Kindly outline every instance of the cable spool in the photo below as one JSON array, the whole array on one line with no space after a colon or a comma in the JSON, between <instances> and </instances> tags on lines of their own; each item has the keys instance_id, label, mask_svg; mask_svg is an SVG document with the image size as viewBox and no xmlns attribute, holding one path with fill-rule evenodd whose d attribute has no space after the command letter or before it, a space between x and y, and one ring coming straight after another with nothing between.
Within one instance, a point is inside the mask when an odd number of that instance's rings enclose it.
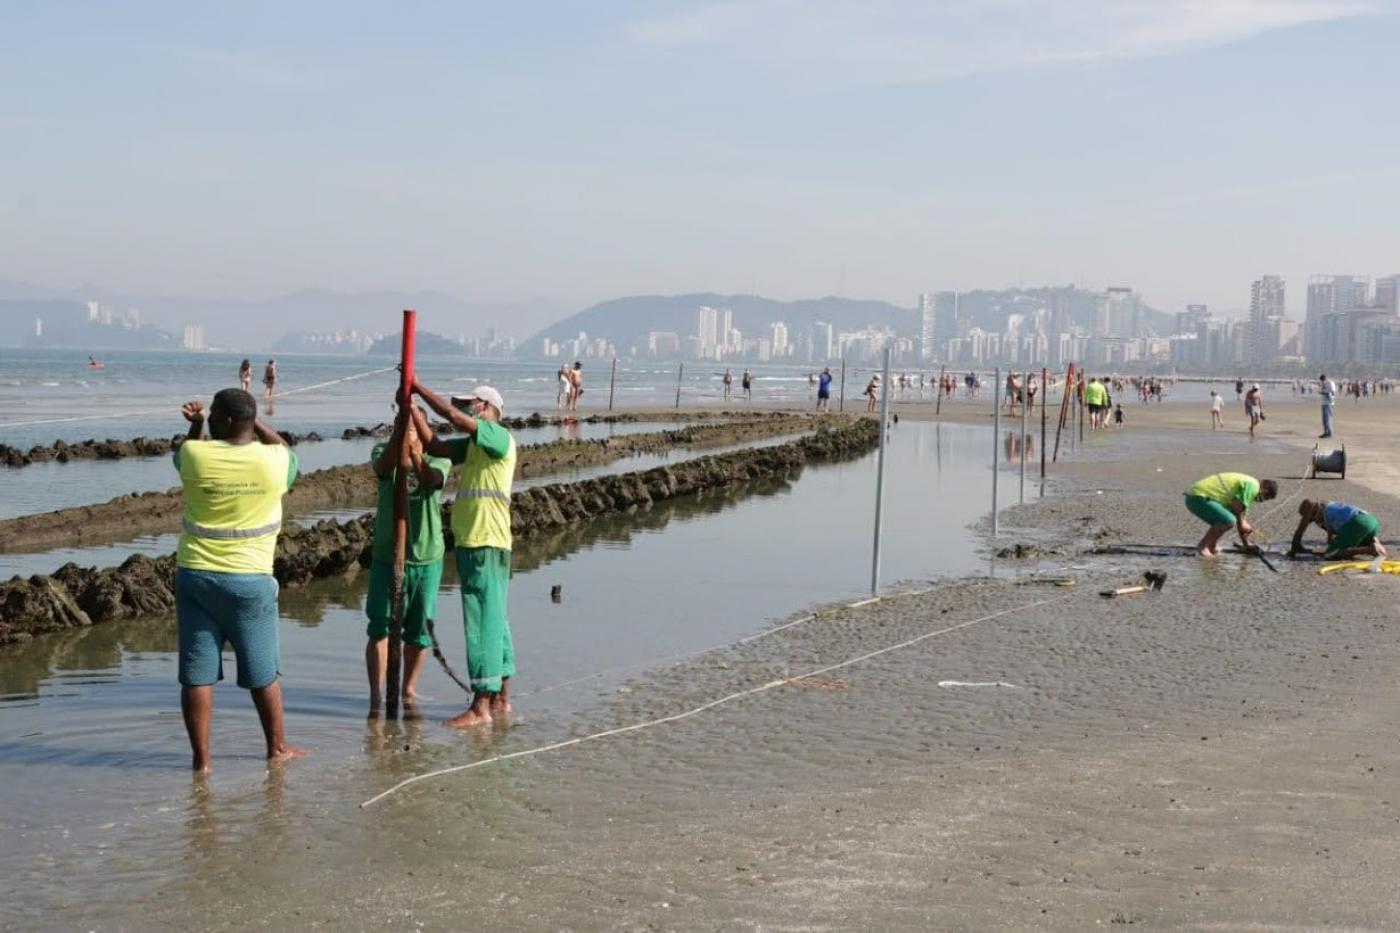
<instances>
[{"instance_id":1,"label":"cable spool","mask_svg":"<svg viewBox=\"0 0 1400 933\"><path fill-rule=\"evenodd\" d=\"M1338 474L1340 478L1344 479L1346 470L1346 454L1344 445L1341 449L1323 450L1315 445L1312 457L1312 478L1317 478L1320 473L1329 473Z\"/></svg>"}]
</instances>

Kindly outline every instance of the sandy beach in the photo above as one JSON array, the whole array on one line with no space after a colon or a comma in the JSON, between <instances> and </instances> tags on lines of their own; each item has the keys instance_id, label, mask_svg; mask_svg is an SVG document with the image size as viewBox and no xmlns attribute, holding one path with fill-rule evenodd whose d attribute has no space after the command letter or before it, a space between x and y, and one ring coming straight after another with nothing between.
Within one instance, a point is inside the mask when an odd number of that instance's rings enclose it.
<instances>
[{"instance_id":1,"label":"sandy beach","mask_svg":"<svg viewBox=\"0 0 1400 933\"><path fill-rule=\"evenodd\" d=\"M1315 562L1283 562L1281 574L1238 554L1203 562L1187 555L1202 526L1181 507L1181 491L1199 476L1228 467L1277 478L1284 493L1354 501L1399 528L1400 502L1384 493L1393 474L1395 403L1383 398L1338 408L1338 438L1353 456L1347 479L1301 480L1318 414L1310 403L1278 404L1253 445L1235 423L1211 433L1205 405L1132 406L1127 431L1094 435L1055 468L1044 499L1004 510L995 550L1021 542L1046 558L995 562L993 576L929 587L907 580L874 605L820 607L815 617L764 637L644 672L627 682L603 708L579 713L568 729L574 737L682 713L731 694L779 684L675 723L423 781L363 810L367 782L330 776L305 784L296 767L271 770L260 788L223 798L193 789L183 811L182 858L154 902L89 904L76 897L48 921L108 926L377 926L614 929L1076 928L1115 923L1221 928L1393 928L1400 920L1395 846L1400 802L1394 576L1317 576ZM369 724L364 745L377 764L376 793L411 775L458 763L422 747L428 723ZM1098 590L1133 582L1148 568L1169 574L1161 594L1106 601ZM1255 510L1267 540L1287 547L1297 498L1276 514ZM481 756L529 745L506 734L480 737ZM956 403L943 411L948 420L986 420L988 406ZM523 703L512 729L530 735L532 711ZM896 406L903 419L929 417L928 406ZM1074 578L1075 587L1052 586L1036 577Z\"/></svg>"}]
</instances>

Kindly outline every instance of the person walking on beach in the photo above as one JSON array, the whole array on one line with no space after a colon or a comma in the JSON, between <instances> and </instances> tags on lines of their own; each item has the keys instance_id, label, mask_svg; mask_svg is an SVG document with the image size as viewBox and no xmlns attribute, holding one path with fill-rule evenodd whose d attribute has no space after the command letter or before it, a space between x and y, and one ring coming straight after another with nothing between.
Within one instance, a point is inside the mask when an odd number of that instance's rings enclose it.
<instances>
[{"instance_id":1,"label":"person walking on beach","mask_svg":"<svg viewBox=\"0 0 1400 933\"><path fill-rule=\"evenodd\" d=\"M1190 513L1208 524L1209 528L1195 548L1199 557L1213 557L1219 554L1219 541L1233 526L1237 529L1242 546L1252 548L1249 539L1254 530L1245 517L1253 502L1271 500L1277 496L1277 482L1271 479L1260 480L1243 473L1223 472L1204 477L1185 491L1185 506Z\"/></svg>"},{"instance_id":2,"label":"person walking on beach","mask_svg":"<svg viewBox=\"0 0 1400 933\"><path fill-rule=\"evenodd\" d=\"M1237 378L1235 382L1235 390L1237 394L1237 400L1241 399L1244 389L1244 383L1242 379Z\"/></svg>"},{"instance_id":3,"label":"person walking on beach","mask_svg":"<svg viewBox=\"0 0 1400 933\"><path fill-rule=\"evenodd\" d=\"M829 411L830 391L832 376L829 367L824 367L818 379L818 385L816 411Z\"/></svg>"},{"instance_id":4,"label":"person walking on beach","mask_svg":"<svg viewBox=\"0 0 1400 933\"><path fill-rule=\"evenodd\" d=\"M741 384L742 390L747 401L752 402L752 390L753 376L750 370L746 368L742 375Z\"/></svg>"},{"instance_id":5,"label":"person walking on beach","mask_svg":"<svg viewBox=\"0 0 1400 933\"><path fill-rule=\"evenodd\" d=\"M1318 390L1320 395L1323 432L1318 438L1322 439L1331 438L1333 434L1333 426L1334 406L1337 389L1336 384L1323 372L1319 378Z\"/></svg>"},{"instance_id":6,"label":"person walking on beach","mask_svg":"<svg viewBox=\"0 0 1400 933\"><path fill-rule=\"evenodd\" d=\"M178 543L175 588L181 708L192 751L192 769L197 772L209 771L213 685L223 678L222 649L231 643L237 662L237 685L250 691L264 734L268 761L285 761L306 754L285 741L282 691L279 679L278 584L273 575L274 553L282 522L282 497L296 478L298 459L279 434L257 417L256 400L244 390L230 388L217 392L206 415L211 438L203 440L206 412L202 402L190 401L181 408L189 427L186 438L173 457L184 492L183 530Z\"/></svg>"},{"instance_id":7,"label":"person walking on beach","mask_svg":"<svg viewBox=\"0 0 1400 933\"><path fill-rule=\"evenodd\" d=\"M1103 426L1108 404L1108 393L1100 378L1095 376L1083 388L1083 401L1088 411L1090 430L1097 430Z\"/></svg>"},{"instance_id":8,"label":"person walking on beach","mask_svg":"<svg viewBox=\"0 0 1400 933\"><path fill-rule=\"evenodd\" d=\"M572 395L573 382L566 365L562 364L557 373L558 386L556 396L556 410L566 410Z\"/></svg>"},{"instance_id":9,"label":"person walking on beach","mask_svg":"<svg viewBox=\"0 0 1400 933\"><path fill-rule=\"evenodd\" d=\"M1289 555L1308 554L1320 555L1327 559L1343 560L1359 557L1385 558L1387 552L1379 539L1381 528L1379 521L1372 515L1348 503L1305 499L1299 506L1298 512L1300 520L1292 539ZM1327 546L1320 551L1303 547L1302 538L1305 531L1310 524L1315 524L1327 534Z\"/></svg>"},{"instance_id":10,"label":"person walking on beach","mask_svg":"<svg viewBox=\"0 0 1400 933\"><path fill-rule=\"evenodd\" d=\"M724 372L722 377L723 395L723 400L728 401L731 399L733 378L731 370L727 367Z\"/></svg>"},{"instance_id":11,"label":"person walking on beach","mask_svg":"<svg viewBox=\"0 0 1400 933\"><path fill-rule=\"evenodd\" d=\"M817 383L817 374L814 372L808 372L809 399L811 399L815 391Z\"/></svg>"},{"instance_id":12,"label":"person walking on beach","mask_svg":"<svg viewBox=\"0 0 1400 933\"><path fill-rule=\"evenodd\" d=\"M407 540L403 577L402 658L401 698L405 710L413 707L418 697L416 685L433 638L428 626L435 618L445 547L441 514L441 491L451 470L450 459L426 455L424 448L435 439L423 411L413 407L408 422L397 422L388 443L377 444L370 455L378 486L368 593L365 608L368 619L365 657L372 714L380 709L384 688L392 614L391 592L395 557L394 495L402 445L407 445L410 461Z\"/></svg>"},{"instance_id":13,"label":"person walking on beach","mask_svg":"<svg viewBox=\"0 0 1400 933\"><path fill-rule=\"evenodd\" d=\"M265 387L264 399L270 401L273 399L278 376L275 359L269 359L264 372L263 383Z\"/></svg>"},{"instance_id":14,"label":"person walking on beach","mask_svg":"<svg viewBox=\"0 0 1400 933\"><path fill-rule=\"evenodd\" d=\"M250 391L252 376L252 366L250 360L245 358L240 365L238 376L241 389L246 392Z\"/></svg>"},{"instance_id":15,"label":"person walking on beach","mask_svg":"<svg viewBox=\"0 0 1400 933\"><path fill-rule=\"evenodd\" d=\"M569 398L568 411L576 414L579 399L583 392L583 385L582 364L579 360L575 362L569 374L572 392Z\"/></svg>"},{"instance_id":16,"label":"person walking on beach","mask_svg":"<svg viewBox=\"0 0 1400 933\"><path fill-rule=\"evenodd\" d=\"M1121 403L1115 406L1113 414L1113 425L1115 431L1123 429L1124 423L1124 414Z\"/></svg>"},{"instance_id":17,"label":"person walking on beach","mask_svg":"<svg viewBox=\"0 0 1400 933\"><path fill-rule=\"evenodd\" d=\"M463 728L485 725L510 713L509 680L515 673L515 661L507 611L512 548L511 497L517 454L515 439L499 422L504 400L497 390L483 384L461 399L464 412L415 380L413 391L465 436L444 440L434 437L424 445L429 456L444 456L463 466L451 516L466 632L467 666L474 697L466 710L446 722L449 726Z\"/></svg>"},{"instance_id":18,"label":"person walking on beach","mask_svg":"<svg viewBox=\"0 0 1400 933\"><path fill-rule=\"evenodd\" d=\"M1212 429L1215 430L1219 428L1223 428L1223 398L1216 390L1212 389L1210 394L1211 396L1211 404L1210 406Z\"/></svg>"},{"instance_id":19,"label":"person walking on beach","mask_svg":"<svg viewBox=\"0 0 1400 933\"><path fill-rule=\"evenodd\" d=\"M1262 398L1258 382L1252 384L1245 396L1244 402L1246 415L1249 420L1249 438L1254 441L1256 428L1260 421L1266 420L1262 404Z\"/></svg>"},{"instance_id":20,"label":"person walking on beach","mask_svg":"<svg viewBox=\"0 0 1400 933\"><path fill-rule=\"evenodd\" d=\"M867 398L867 413L874 413L876 409L880 378L880 374L873 374L865 389L864 394Z\"/></svg>"}]
</instances>

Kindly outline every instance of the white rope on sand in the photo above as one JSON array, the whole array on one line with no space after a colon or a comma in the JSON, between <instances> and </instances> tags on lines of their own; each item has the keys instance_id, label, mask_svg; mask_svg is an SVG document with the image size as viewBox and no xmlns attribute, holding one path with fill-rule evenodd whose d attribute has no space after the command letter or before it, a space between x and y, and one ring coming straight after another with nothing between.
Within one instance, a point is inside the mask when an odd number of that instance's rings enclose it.
<instances>
[{"instance_id":1,"label":"white rope on sand","mask_svg":"<svg viewBox=\"0 0 1400 933\"><path fill-rule=\"evenodd\" d=\"M0 428L70 423L97 420L107 420L166 412L170 411L170 405L161 407L63 418L22 421L0 422ZM388 367L355 374L317 384L297 388L274 394L273 398L276 399L312 391L335 385L389 372L395 371L398 367Z\"/></svg>"},{"instance_id":2,"label":"white rope on sand","mask_svg":"<svg viewBox=\"0 0 1400 933\"><path fill-rule=\"evenodd\" d=\"M726 695L684 712L519 751L490 757L466 764L437 770L407 778L362 803L359 807L366 808L413 784L433 778L466 771L504 761L538 755L589 742L639 731L688 719L723 705L851 666L931 639L1012 614L1067 600L1077 594L1072 594L1040 600L928 632L913 638L795 676L773 680L755 687Z\"/></svg>"}]
</instances>

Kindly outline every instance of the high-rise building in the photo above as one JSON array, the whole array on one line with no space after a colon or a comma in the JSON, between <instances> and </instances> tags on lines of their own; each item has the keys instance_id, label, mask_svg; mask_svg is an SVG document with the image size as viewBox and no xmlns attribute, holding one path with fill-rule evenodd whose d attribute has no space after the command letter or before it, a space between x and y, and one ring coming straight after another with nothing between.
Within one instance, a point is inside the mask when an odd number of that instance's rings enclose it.
<instances>
[{"instance_id":1,"label":"high-rise building","mask_svg":"<svg viewBox=\"0 0 1400 933\"><path fill-rule=\"evenodd\" d=\"M1311 362L1327 362L1341 359L1336 339L1342 331L1339 324L1327 320L1331 315L1344 314L1355 308L1366 306L1369 295L1369 278L1358 276L1312 275L1308 284L1304 339L1306 355Z\"/></svg>"},{"instance_id":2,"label":"high-rise building","mask_svg":"<svg viewBox=\"0 0 1400 933\"><path fill-rule=\"evenodd\" d=\"M698 311L697 330L696 335L698 342L698 355L702 358L711 359L718 355L719 340L718 323L718 312L714 308L707 306L701 306Z\"/></svg>"},{"instance_id":3,"label":"high-rise building","mask_svg":"<svg viewBox=\"0 0 1400 933\"><path fill-rule=\"evenodd\" d=\"M1278 323L1285 318L1285 282L1280 276L1266 275L1252 283L1248 334L1248 361L1258 365L1266 365L1273 362L1279 351L1279 340Z\"/></svg>"},{"instance_id":4,"label":"high-rise building","mask_svg":"<svg viewBox=\"0 0 1400 933\"><path fill-rule=\"evenodd\" d=\"M732 309L725 308L718 311L718 355L723 355L732 352L738 353L742 346L742 337L734 334Z\"/></svg>"},{"instance_id":5,"label":"high-rise building","mask_svg":"<svg viewBox=\"0 0 1400 933\"><path fill-rule=\"evenodd\" d=\"M825 362L833 358L835 354L833 326L829 323L819 321L814 323L812 330L812 350L814 362Z\"/></svg>"},{"instance_id":6,"label":"high-rise building","mask_svg":"<svg viewBox=\"0 0 1400 933\"><path fill-rule=\"evenodd\" d=\"M920 358L924 363L930 363L938 356L937 347L937 307L934 295L922 292L919 296L919 309L921 325Z\"/></svg>"},{"instance_id":7,"label":"high-rise building","mask_svg":"<svg viewBox=\"0 0 1400 933\"><path fill-rule=\"evenodd\" d=\"M1393 315L1400 315L1400 274L1380 278L1376 281L1374 305L1388 311Z\"/></svg>"},{"instance_id":8,"label":"high-rise building","mask_svg":"<svg viewBox=\"0 0 1400 933\"><path fill-rule=\"evenodd\" d=\"M183 336L182 345L185 350L206 350L204 331L202 324L186 324L183 329Z\"/></svg>"},{"instance_id":9,"label":"high-rise building","mask_svg":"<svg viewBox=\"0 0 1400 933\"><path fill-rule=\"evenodd\" d=\"M781 321L771 323L772 331L771 350L773 358L781 358L788 355L788 329L786 323Z\"/></svg>"},{"instance_id":10,"label":"high-rise building","mask_svg":"<svg viewBox=\"0 0 1400 933\"><path fill-rule=\"evenodd\" d=\"M1201 324L1211 320L1211 315L1206 304L1191 304L1186 306L1185 311L1177 313L1175 332L1180 335L1196 334Z\"/></svg>"}]
</instances>

